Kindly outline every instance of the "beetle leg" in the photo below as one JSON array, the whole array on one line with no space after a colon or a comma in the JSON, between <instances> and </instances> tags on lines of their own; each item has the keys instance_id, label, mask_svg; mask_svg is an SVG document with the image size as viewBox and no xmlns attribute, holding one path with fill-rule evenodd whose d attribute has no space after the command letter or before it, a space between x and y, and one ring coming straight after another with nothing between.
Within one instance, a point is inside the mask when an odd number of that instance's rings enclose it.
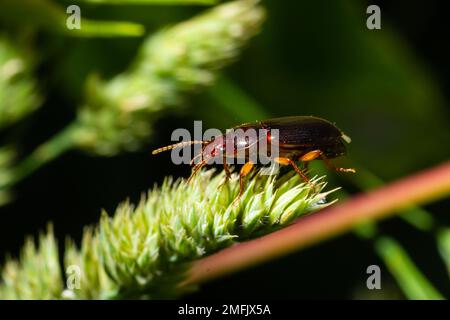
<instances>
[{"instance_id":1,"label":"beetle leg","mask_svg":"<svg viewBox=\"0 0 450 320\"><path fill-rule=\"evenodd\" d=\"M191 161L190 162L191 167L192 166L192 164L193 166L196 161L196 159L203 156L203 154L201 151L200 153L193 157Z\"/></svg>"},{"instance_id":2,"label":"beetle leg","mask_svg":"<svg viewBox=\"0 0 450 320\"><path fill-rule=\"evenodd\" d=\"M300 157L299 160L303 162L308 162L314 160L323 155L323 152L320 150L312 150L314 151L310 151Z\"/></svg>"},{"instance_id":3,"label":"beetle leg","mask_svg":"<svg viewBox=\"0 0 450 320\"><path fill-rule=\"evenodd\" d=\"M336 172L356 173L355 169L351 168L347 168L335 167L331 162L324 154L321 150L313 150L301 156L299 160L300 160L306 163L309 161L315 160L319 157L324 161L327 167L331 170L338 171Z\"/></svg>"},{"instance_id":4,"label":"beetle leg","mask_svg":"<svg viewBox=\"0 0 450 320\"><path fill-rule=\"evenodd\" d=\"M352 173L356 173L356 170L353 168L349 168L335 167L326 156L322 155L321 157L325 163L328 168L332 170L334 170L338 172Z\"/></svg>"},{"instance_id":5,"label":"beetle leg","mask_svg":"<svg viewBox=\"0 0 450 320\"><path fill-rule=\"evenodd\" d=\"M203 160L203 161L197 164L192 168L192 172L190 176L187 181L187 183L190 183L195 175L202 167L206 165L207 161L205 160Z\"/></svg>"},{"instance_id":6,"label":"beetle leg","mask_svg":"<svg viewBox=\"0 0 450 320\"><path fill-rule=\"evenodd\" d=\"M226 159L224 156L223 161L224 161L223 164L224 170L226 175L224 181L220 184L219 188L220 188L225 184L228 182L231 177L231 173L229 165L226 163Z\"/></svg>"},{"instance_id":7,"label":"beetle leg","mask_svg":"<svg viewBox=\"0 0 450 320\"><path fill-rule=\"evenodd\" d=\"M299 176L307 183L311 183L309 178L300 170L294 161L288 158L280 157L278 157L274 160L278 163L284 165L291 165Z\"/></svg>"},{"instance_id":8,"label":"beetle leg","mask_svg":"<svg viewBox=\"0 0 450 320\"><path fill-rule=\"evenodd\" d=\"M226 174L226 181L228 181L231 177L231 173L230 168L226 161L226 156L225 158L224 156L223 161L224 170Z\"/></svg>"},{"instance_id":9,"label":"beetle leg","mask_svg":"<svg viewBox=\"0 0 450 320\"><path fill-rule=\"evenodd\" d=\"M251 171L254 166L254 164L253 163L249 161L250 162L245 163L241 169L240 172L239 176L239 180L240 188L239 193L235 200L233 202L233 206L237 204L244 191L244 179Z\"/></svg>"}]
</instances>

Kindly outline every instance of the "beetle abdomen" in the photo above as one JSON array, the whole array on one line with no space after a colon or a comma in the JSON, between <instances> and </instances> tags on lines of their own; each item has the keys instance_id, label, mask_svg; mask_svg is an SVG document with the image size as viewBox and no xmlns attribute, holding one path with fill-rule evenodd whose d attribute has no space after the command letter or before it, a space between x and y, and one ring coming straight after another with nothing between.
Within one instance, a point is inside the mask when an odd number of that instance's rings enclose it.
<instances>
[{"instance_id":1,"label":"beetle abdomen","mask_svg":"<svg viewBox=\"0 0 450 320\"><path fill-rule=\"evenodd\" d=\"M332 144L341 139L343 133L334 125L330 122L321 118L306 116L295 116L289 117L278 118L262 121L261 122L262 127L269 129L279 129L279 139L281 144L290 145L303 145L307 146L316 145Z\"/></svg>"},{"instance_id":2,"label":"beetle abdomen","mask_svg":"<svg viewBox=\"0 0 450 320\"><path fill-rule=\"evenodd\" d=\"M343 132L332 123L324 119L310 116L290 116L265 120L254 123L250 123L244 124L235 128L247 129L248 128L258 129L263 128L268 130L277 129L279 134L278 140L281 154L288 154L292 152L296 154L318 149L324 152L327 157L332 158L344 155L346 151L345 149L344 140L348 142L351 140Z\"/></svg>"}]
</instances>

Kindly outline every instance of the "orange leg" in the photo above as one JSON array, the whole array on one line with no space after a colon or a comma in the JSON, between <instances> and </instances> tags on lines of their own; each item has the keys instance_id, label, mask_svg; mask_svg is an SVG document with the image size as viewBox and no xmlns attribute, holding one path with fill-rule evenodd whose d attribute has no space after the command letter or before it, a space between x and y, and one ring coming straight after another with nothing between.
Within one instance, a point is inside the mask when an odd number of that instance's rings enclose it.
<instances>
[{"instance_id":1,"label":"orange leg","mask_svg":"<svg viewBox=\"0 0 450 320\"><path fill-rule=\"evenodd\" d=\"M274 160L278 163L282 165L291 165L299 176L305 181L305 182L310 183L310 179L300 170L294 161L288 158L280 157L278 157Z\"/></svg>"},{"instance_id":2,"label":"orange leg","mask_svg":"<svg viewBox=\"0 0 450 320\"><path fill-rule=\"evenodd\" d=\"M228 181L231 177L231 173L230 168L226 161L226 159L224 156L223 161L224 170L226 174L226 181Z\"/></svg>"},{"instance_id":3,"label":"orange leg","mask_svg":"<svg viewBox=\"0 0 450 320\"><path fill-rule=\"evenodd\" d=\"M320 157L325 163L328 168L335 171L339 172L356 173L355 169L351 168L345 168L335 167L326 156L325 156L321 150L314 150L305 154L299 158L300 161L307 162L314 160Z\"/></svg>"},{"instance_id":4,"label":"orange leg","mask_svg":"<svg viewBox=\"0 0 450 320\"><path fill-rule=\"evenodd\" d=\"M321 156L323 155L322 151L318 150L312 150L314 151L310 151L300 157L299 160L304 162L308 162L316 159Z\"/></svg>"},{"instance_id":5,"label":"orange leg","mask_svg":"<svg viewBox=\"0 0 450 320\"><path fill-rule=\"evenodd\" d=\"M235 200L233 201L233 205L236 205L239 201L239 200L242 195L244 191L244 178L250 173L254 166L255 165L251 162L248 162L244 164L240 171L239 178L240 188L239 193Z\"/></svg>"},{"instance_id":6,"label":"orange leg","mask_svg":"<svg viewBox=\"0 0 450 320\"><path fill-rule=\"evenodd\" d=\"M195 175L202 167L206 165L207 161L205 160L203 160L203 161L197 164L193 167L192 172L190 176L187 181L189 184L192 180L192 179Z\"/></svg>"},{"instance_id":7,"label":"orange leg","mask_svg":"<svg viewBox=\"0 0 450 320\"><path fill-rule=\"evenodd\" d=\"M223 161L224 161L223 164L224 170L226 175L224 181L220 184L219 188L220 188L228 182L231 177L231 171L229 166L226 162L226 158L224 158Z\"/></svg>"}]
</instances>

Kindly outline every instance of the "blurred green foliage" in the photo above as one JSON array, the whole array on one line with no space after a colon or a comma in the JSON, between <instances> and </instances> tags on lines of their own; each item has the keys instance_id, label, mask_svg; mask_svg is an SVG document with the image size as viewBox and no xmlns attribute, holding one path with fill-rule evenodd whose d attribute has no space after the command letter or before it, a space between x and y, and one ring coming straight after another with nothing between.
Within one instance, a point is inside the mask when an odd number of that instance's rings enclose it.
<instances>
[{"instance_id":1,"label":"blurred green foliage","mask_svg":"<svg viewBox=\"0 0 450 320\"><path fill-rule=\"evenodd\" d=\"M6 126L14 123L33 111L41 104L41 99L37 89L37 84L32 74L33 65L31 61L31 57L10 40L5 36L0 35L0 129Z\"/></svg>"},{"instance_id":2,"label":"blurred green foliage","mask_svg":"<svg viewBox=\"0 0 450 320\"><path fill-rule=\"evenodd\" d=\"M75 138L77 143L81 147L102 155L113 155L125 150L137 150L150 136L155 120L162 114L166 113L171 109L179 110L184 105L183 94L199 90L214 83L217 70L225 66L238 55L241 47L258 32L264 17L264 11L259 7L254 7L254 2L242 1L220 6L202 15L168 29L162 30L146 40L142 45L130 69L105 83L94 80L90 81L87 89L88 93L86 104L80 109L78 120L80 129Z\"/></svg>"},{"instance_id":3,"label":"blurred green foliage","mask_svg":"<svg viewBox=\"0 0 450 320\"><path fill-rule=\"evenodd\" d=\"M450 278L450 228L446 227L448 228L444 228L438 232L437 238L438 246L440 253L446 265L449 276Z\"/></svg>"},{"instance_id":4,"label":"blurred green foliage","mask_svg":"<svg viewBox=\"0 0 450 320\"><path fill-rule=\"evenodd\" d=\"M244 0L221 5L187 21L162 30L148 37L143 43L134 61L127 71L119 74L112 79L101 82L93 72L85 81L86 99L79 108L77 118L53 138L39 147L27 158L15 168L11 182L0 184L0 189L7 189L9 185L17 182L70 148L79 147L99 155L115 155L122 151L134 151L147 141L151 134L154 123L161 115L174 110L180 110L184 103L184 94L195 92L214 83L218 71L229 63L239 54L241 47L257 34L265 17L264 10L258 5L258 1ZM6 8L16 13L25 14L33 9L35 4L26 2L19 6L15 3L10 3ZM54 14L61 18L62 13L50 2L48 6L38 7L50 15ZM0 110L16 109L5 99L0 105ZM26 100L34 97L15 94L12 98ZM51 25L51 19L43 19ZM83 33L85 29L83 25L79 32ZM14 10L25 10L25 12L15 12ZM4 68L9 67L5 61ZM101 30L109 30L106 26Z\"/></svg>"},{"instance_id":5,"label":"blurred green foliage","mask_svg":"<svg viewBox=\"0 0 450 320\"><path fill-rule=\"evenodd\" d=\"M12 168L15 155L14 149L7 147L0 147L0 185L4 185L9 184L12 178L12 174L11 169ZM9 191L0 188L0 207L10 201L12 196Z\"/></svg>"},{"instance_id":6,"label":"blurred green foliage","mask_svg":"<svg viewBox=\"0 0 450 320\"><path fill-rule=\"evenodd\" d=\"M407 298L419 300L430 299L432 300L443 299L442 295L430 284L425 276L419 271L400 244L392 238L388 237L381 237L376 243L375 247L377 251L383 259L390 271L391 271L401 287Z\"/></svg>"},{"instance_id":7,"label":"blurred green foliage","mask_svg":"<svg viewBox=\"0 0 450 320\"><path fill-rule=\"evenodd\" d=\"M22 299L26 300L39 299L53 299L61 293L64 288L58 254L58 249L56 241L54 237L52 227L45 233L40 233L37 243L30 237L26 239L25 245L21 253L21 261L26 262L21 264L17 261L9 258L3 267L2 272L2 286L0 286L0 296L4 299Z\"/></svg>"},{"instance_id":8,"label":"blurred green foliage","mask_svg":"<svg viewBox=\"0 0 450 320\"><path fill-rule=\"evenodd\" d=\"M51 33L60 33L69 36L138 36L143 35L144 30L142 26L138 24L126 22L93 21L88 19L82 18L82 29L71 29L67 28L67 20L70 14L66 13L65 7L58 5L52 1L48 0L3 0L2 4L2 9L0 12L0 20L10 28L18 28L31 30L35 28L43 29Z\"/></svg>"},{"instance_id":9,"label":"blurred green foliage","mask_svg":"<svg viewBox=\"0 0 450 320\"><path fill-rule=\"evenodd\" d=\"M12 124L20 124L40 106L56 96L67 103L59 107L72 111L74 123L36 149L30 156L16 157L16 150L23 142L7 138L8 146L0 148L0 205L11 199L10 186L69 149L77 146L94 154L113 156L125 151L140 150L153 139L162 140L153 129L158 120L170 113L178 117L190 129L192 119L203 119L206 126L225 128L246 121L285 115L314 115L330 119L352 137L349 160L363 165L360 176L351 183L364 190L450 158L450 128L448 100L433 72L414 51L413 47L383 19L383 30L370 32L365 25L366 1L262 1L269 15L263 33L255 40L237 63L222 77L219 73L221 68L235 60L242 46L258 32L265 12L252 1L239 1L234 10L212 11L206 20L201 17L176 25L179 21L189 18L202 8L183 5L214 4L213 0L94 0L64 1L2 0L0 14L0 130L11 130ZM407 297L414 298L439 296L426 285L417 287L412 282L425 284L422 276L402 248L391 238L387 237L377 246L379 255L384 257ZM425 209L412 207L403 215L406 220L422 231L433 233L437 223ZM83 27L78 32L66 29L66 7L74 2L82 7ZM448 231L442 231L436 236L440 252L448 268ZM47 269L44 262L36 260L36 251L28 243L25 256ZM410 270L407 277L397 270ZM205 95L199 92L211 85Z\"/></svg>"},{"instance_id":10,"label":"blurred green foliage","mask_svg":"<svg viewBox=\"0 0 450 320\"><path fill-rule=\"evenodd\" d=\"M334 121L352 138L351 156L384 179L390 179L402 176L413 170L442 161L450 156L450 149L443 147L450 144L449 113L446 100L431 72L414 53L411 47L385 22L381 31L369 31L365 25L365 2L359 1L286 1L282 3L268 0L266 4L269 14L265 31L248 54L248 58L233 72L244 86L264 107L269 116L279 116L296 114L321 116ZM226 118L211 119L211 123L221 122L225 126L235 125L243 111L236 107L236 113ZM201 114L207 116L206 110L215 106L207 105ZM249 114L243 121L253 120Z\"/></svg>"}]
</instances>

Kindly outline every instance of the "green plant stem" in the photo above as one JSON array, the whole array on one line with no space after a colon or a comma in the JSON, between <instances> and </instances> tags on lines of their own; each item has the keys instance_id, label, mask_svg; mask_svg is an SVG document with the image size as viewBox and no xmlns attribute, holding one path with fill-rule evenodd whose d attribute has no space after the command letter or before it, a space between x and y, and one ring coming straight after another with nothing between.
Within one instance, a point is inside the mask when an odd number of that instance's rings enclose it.
<instances>
[{"instance_id":1,"label":"green plant stem","mask_svg":"<svg viewBox=\"0 0 450 320\"><path fill-rule=\"evenodd\" d=\"M326 209L312 216L306 217L289 227L259 239L240 244L194 263L188 274L187 280L183 284L201 283L238 270L269 260L341 234L364 222L383 219L413 204L425 203L450 194L450 162L446 162L433 168L402 179L373 191L353 197L353 198Z\"/></svg>"},{"instance_id":2,"label":"green plant stem","mask_svg":"<svg viewBox=\"0 0 450 320\"><path fill-rule=\"evenodd\" d=\"M436 235L436 239L438 246L439 251L442 258L447 268L448 273L450 278L450 229L449 227L446 227L439 229Z\"/></svg>"},{"instance_id":3,"label":"green plant stem","mask_svg":"<svg viewBox=\"0 0 450 320\"><path fill-rule=\"evenodd\" d=\"M425 299L429 300L444 299L441 293L439 293L415 265L404 249L402 247L394 238L383 236L375 240L375 249L378 254L383 260L405 294L410 299Z\"/></svg>"},{"instance_id":4,"label":"green plant stem","mask_svg":"<svg viewBox=\"0 0 450 320\"><path fill-rule=\"evenodd\" d=\"M28 156L14 168L12 178L7 187L8 187L17 183L31 174L41 167L75 146L74 134L78 128L78 123L72 123L63 129L54 136L38 147Z\"/></svg>"},{"instance_id":5,"label":"green plant stem","mask_svg":"<svg viewBox=\"0 0 450 320\"><path fill-rule=\"evenodd\" d=\"M2 0L2 5L0 13L1 20L15 26L28 26L35 29L44 30L54 33L59 33L68 36L107 37L118 36L134 37L143 35L145 31L144 26L136 23L124 21L105 21L91 20L83 17L81 29L68 29L66 24L68 16L66 12L66 7L60 5L54 1L44 0L37 1L33 0L23 0L19 1L13 0Z\"/></svg>"},{"instance_id":6,"label":"green plant stem","mask_svg":"<svg viewBox=\"0 0 450 320\"><path fill-rule=\"evenodd\" d=\"M442 299L443 297L430 281L425 277L405 250L394 238L378 234L377 225L371 222L357 227L355 231L358 236L373 243L375 252L384 263L398 284L404 295L409 299Z\"/></svg>"}]
</instances>

